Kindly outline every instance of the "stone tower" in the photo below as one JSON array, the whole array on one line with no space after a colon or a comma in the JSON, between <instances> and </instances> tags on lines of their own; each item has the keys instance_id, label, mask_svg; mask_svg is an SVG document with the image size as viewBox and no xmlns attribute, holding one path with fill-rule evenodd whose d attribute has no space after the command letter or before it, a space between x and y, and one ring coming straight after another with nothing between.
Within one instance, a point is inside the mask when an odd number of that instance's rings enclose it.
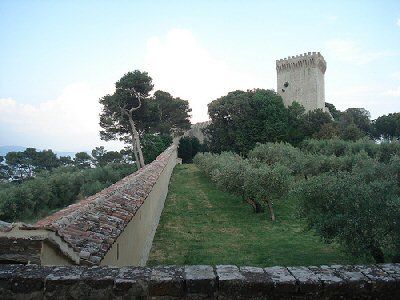
<instances>
[{"instance_id":1,"label":"stone tower","mask_svg":"<svg viewBox=\"0 0 400 300\"><path fill-rule=\"evenodd\" d=\"M285 106L290 106L294 100L305 107L306 111L313 110L319 108L323 109L325 112L325 97L324 76L326 69L326 63L322 55L318 52L309 52L307 53L290 57L276 61L277 79L277 92L282 96Z\"/></svg>"}]
</instances>

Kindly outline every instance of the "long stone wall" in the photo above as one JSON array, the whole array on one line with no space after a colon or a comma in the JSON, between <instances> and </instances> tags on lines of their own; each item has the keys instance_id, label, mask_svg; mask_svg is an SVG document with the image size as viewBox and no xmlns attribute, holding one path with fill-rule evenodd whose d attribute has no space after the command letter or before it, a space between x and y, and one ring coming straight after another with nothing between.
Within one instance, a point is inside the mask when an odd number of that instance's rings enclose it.
<instances>
[{"instance_id":1,"label":"long stone wall","mask_svg":"<svg viewBox=\"0 0 400 300\"><path fill-rule=\"evenodd\" d=\"M32 225L24 224L0 224L0 263L33 263L45 265L68 265L72 264L87 265L134 266L145 265L149 254L154 236L168 191L169 180L177 160L177 145L172 145L162 153L151 163L107 188L92 196L71 205L43 219Z\"/></svg>"},{"instance_id":2,"label":"long stone wall","mask_svg":"<svg viewBox=\"0 0 400 300\"><path fill-rule=\"evenodd\" d=\"M0 299L400 299L400 264L381 264L365 266L344 266L338 265L314 267L272 267L268 268L248 267L237 267L232 265L206 266L197 265L181 267L177 266L135 267L116 268L97 266L93 267L71 266L49 267L34 265L1 265L0 270Z\"/></svg>"}]
</instances>

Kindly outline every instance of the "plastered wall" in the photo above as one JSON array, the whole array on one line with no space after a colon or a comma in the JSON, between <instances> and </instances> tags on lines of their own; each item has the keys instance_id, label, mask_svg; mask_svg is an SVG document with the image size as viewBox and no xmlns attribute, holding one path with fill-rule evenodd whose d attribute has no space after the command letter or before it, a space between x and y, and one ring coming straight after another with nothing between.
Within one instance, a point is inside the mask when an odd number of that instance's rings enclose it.
<instances>
[{"instance_id":1,"label":"plastered wall","mask_svg":"<svg viewBox=\"0 0 400 300\"><path fill-rule=\"evenodd\" d=\"M168 186L172 172L177 160L177 154L176 149L170 157L168 162L148 196L140 208L108 252L100 264L114 266L142 266L146 264L152 244L153 239L155 234L164 205L165 200L168 192Z\"/></svg>"}]
</instances>

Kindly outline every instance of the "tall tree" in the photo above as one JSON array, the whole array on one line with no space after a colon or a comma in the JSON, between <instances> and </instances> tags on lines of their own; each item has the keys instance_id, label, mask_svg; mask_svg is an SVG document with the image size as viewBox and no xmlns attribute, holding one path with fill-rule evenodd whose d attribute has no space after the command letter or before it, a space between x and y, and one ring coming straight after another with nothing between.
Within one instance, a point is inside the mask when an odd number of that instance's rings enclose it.
<instances>
[{"instance_id":1,"label":"tall tree","mask_svg":"<svg viewBox=\"0 0 400 300\"><path fill-rule=\"evenodd\" d=\"M76 166L83 169L84 168L88 168L92 165L91 164L92 159L90 155L85 152L79 152L75 154L74 161L75 166Z\"/></svg>"},{"instance_id":2,"label":"tall tree","mask_svg":"<svg viewBox=\"0 0 400 300\"><path fill-rule=\"evenodd\" d=\"M210 137L210 149L215 152L228 151L234 151L241 154L245 154L254 147L257 142L280 141L285 139L287 135L287 114L282 99L278 94L271 90L267 90L255 89L257 90L240 91L238 90L230 93L212 102L208 105L208 110L212 123L207 129L207 133Z\"/></svg>"},{"instance_id":3,"label":"tall tree","mask_svg":"<svg viewBox=\"0 0 400 300\"><path fill-rule=\"evenodd\" d=\"M287 141L294 145L298 145L304 138L305 136L304 132L300 129L302 129L302 125L304 121L305 108L297 102L295 100L291 105L287 107L288 123L288 132Z\"/></svg>"},{"instance_id":4,"label":"tall tree","mask_svg":"<svg viewBox=\"0 0 400 300\"><path fill-rule=\"evenodd\" d=\"M308 137L312 137L315 133L316 134L323 128L324 124L328 124L334 122L329 114L330 113L325 112L321 109L315 109L317 110L310 111L306 113L303 117L303 121L301 125L301 129L304 135Z\"/></svg>"},{"instance_id":5,"label":"tall tree","mask_svg":"<svg viewBox=\"0 0 400 300\"><path fill-rule=\"evenodd\" d=\"M381 116L377 118L377 119L373 121L373 134L375 138L394 139L400 139L400 113L389 113L391 114Z\"/></svg>"},{"instance_id":6,"label":"tall tree","mask_svg":"<svg viewBox=\"0 0 400 300\"><path fill-rule=\"evenodd\" d=\"M182 134L184 130L190 129L190 125L189 114L191 112L188 101L179 98L175 98L167 92L161 91L159 90L154 93L153 99L148 104L152 106L152 110L154 113L154 124L152 130L158 133L163 134Z\"/></svg>"},{"instance_id":7,"label":"tall tree","mask_svg":"<svg viewBox=\"0 0 400 300\"><path fill-rule=\"evenodd\" d=\"M141 72L137 71L126 73L116 84L116 92L112 95L107 95L101 98L100 102L103 106L103 110L100 116L100 124L103 129L100 133L101 138L105 140L119 139L127 143L131 143L133 151L138 168L142 167L151 155L143 155L142 150L141 140L147 134L155 134L168 135L176 133L182 133L182 131L190 128L189 115L191 109L189 108L188 101L178 98L174 98L171 94L161 91L156 91L153 96L149 95L153 87L152 80L150 76L145 72Z\"/></svg>"},{"instance_id":8,"label":"tall tree","mask_svg":"<svg viewBox=\"0 0 400 300\"><path fill-rule=\"evenodd\" d=\"M349 108L341 113L340 117L338 121L339 126L342 132L342 136L344 139L348 139L352 140L360 138L363 136L371 134L371 124L370 115L369 111L363 108Z\"/></svg>"},{"instance_id":9,"label":"tall tree","mask_svg":"<svg viewBox=\"0 0 400 300\"><path fill-rule=\"evenodd\" d=\"M100 99L100 103L104 106L100 118L100 124L103 129L100 133L102 139L109 140L118 138L126 142L130 140L138 169L144 166L144 160L141 148L139 133L134 118L134 113L137 113L142 107L144 100L148 97L150 92L153 88L152 79L147 72L136 71L127 73L115 84L116 88L116 92L112 95L107 95Z\"/></svg>"}]
</instances>

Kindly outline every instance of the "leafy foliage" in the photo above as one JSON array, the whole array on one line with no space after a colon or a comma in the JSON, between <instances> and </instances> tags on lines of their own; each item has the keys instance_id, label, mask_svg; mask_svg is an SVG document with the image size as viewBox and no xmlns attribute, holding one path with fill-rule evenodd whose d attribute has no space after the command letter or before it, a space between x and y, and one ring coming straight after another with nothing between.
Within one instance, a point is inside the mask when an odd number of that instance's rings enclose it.
<instances>
[{"instance_id":1,"label":"leafy foliage","mask_svg":"<svg viewBox=\"0 0 400 300\"><path fill-rule=\"evenodd\" d=\"M183 137L179 140L178 153L178 157L181 158L183 163L192 163L195 156L201 149L201 145L197 137Z\"/></svg>"},{"instance_id":2,"label":"leafy foliage","mask_svg":"<svg viewBox=\"0 0 400 300\"><path fill-rule=\"evenodd\" d=\"M202 170L216 183L218 187L233 194L240 196L243 200L248 201L257 206L263 201L267 203L271 213L272 220L275 220L273 208L273 201L279 201L287 194L291 181L291 171L286 166L279 164L270 165L264 164L260 164L256 161L241 158L238 154L224 152L219 155L206 153L204 154L200 153L196 155L195 162L201 170Z\"/></svg>"},{"instance_id":3,"label":"leafy foliage","mask_svg":"<svg viewBox=\"0 0 400 300\"><path fill-rule=\"evenodd\" d=\"M212 122L207 131L207 135L210 136L210 145L211 151L219 153L223 151L233 151L241 154L245 154L255 146L256 142L279 141L283 140L286 136L287 118L286 111L281 98L278 94L270 90L250 90L246 92L242 91L235 91L208 104L208 111Z\"/></svg>"},{"instance_id":4,"label":"leafy foliage","mask_svg":"<svg viewBox=\"0 0 400 300\"><path fill-rule=\"evenodd\" d=\"M381 116L374 120L373 125L373 130L374 128L373 134L375 138L379 139L383 138L384 139L389 139L387 140L395 139L399 140L400 138L400 113L392 113L390 114Z\"/></svg>"},{"instance_id":5,"label":"leafy foliage","mask_svg":"<svg viewBox=\"0 0 400 300\"><path fill-rule=\"evenodd\" d=\"M123 178L134 170L133 165L119 164L110 164L104 167L100 167L93 169L83 169L76 167L59 167L51 172L47 171L40 173L34 180L30 180L17 185L9 183L3 185L0 191L0 219L6 221L28 220L38 218L52 211L69 205L80 199L95 193Z\"/></svg>"},{"instance_id":6,"label":"leafy foliage","mask_svg":"<svg viewBox=\"0 0 400 300\"><path fill-rule=\"evenodd\" d=\"M155 134L145 134L142 139L142 146L144 151L143 151L145 155L145 162L146 164L151 162L156 159L156 157L160 154L171 145L172 141L172 137L170 135L166 134L161 135Z\"/></svg>"},{"instance_id":7,"label":"leafy foliage","mask_svg":"<svg viewBox=\"0 0 400 300\"><path fill-rule=\"evenodd\" d=\"M187 101L179 98L175 98L167 92L160 91L156 91L153 96L149 96L153 88L152 79L148 74L149 73L137 71L127 73L115 84L116 90L114 94L110 95L106 95L99 100L103 108L100 117L100 125L102 129L100 133L101 138L105 140L113 140L117 139L132 144L132 150L137 157L135 160L141 160L138 166L142 166L142 149L140 139L147 135L145 143L149 145L156 142L157 138L150 138L150 135L163 135L180 134L185 130L190 128L189 114L191 110ZM144 154L145 161L149 162L155 153ZM157 143L163 143L159 138Z\"/></svg>"},{"instance_id":8,"label":"leafy foliage","mask_svg":"<svg viewBox=\"0 0 400 300\"><path fill-rule=\"evenodd\" d=\"M266 201L273 216L272 203L286 198L297 199L301 213L306 218L308 226L313 229L328 242L339 242L352 254L359 257L364 256L367 260L372 257L376 262L400 261L400 143L396 141L377 143L365 138L354 142L337 139L325 140L305 140L298 149L287 143L273 143L259 144L248 154L248 158L244 159L237 154L229 153L214 154L206 153L196 155L195 162L204 173L221 189L239 196L245 200Z\"/></svg>"},{"instance_id":9,"label":"leafy foliage","mask_svg":"<svg viewBox=\"0 0 400 300\"><path fill-rule=\"evenodd\" d=\"M387 167L370 158L357 162L350 172L324 173L299 183L294 192L301 201L302 212L307 218L310 228L314 228L323 238L329 242L336 240L343 244L353 255L370 255L378 262L385 262L385 253L394 258L399 255L399 231L400 209L399 186L397 180L393 173L387 172ZM396 156L395 160L400 159ZM393 168L392 164L389 169Z\"/></svg>"}]
</instances>

